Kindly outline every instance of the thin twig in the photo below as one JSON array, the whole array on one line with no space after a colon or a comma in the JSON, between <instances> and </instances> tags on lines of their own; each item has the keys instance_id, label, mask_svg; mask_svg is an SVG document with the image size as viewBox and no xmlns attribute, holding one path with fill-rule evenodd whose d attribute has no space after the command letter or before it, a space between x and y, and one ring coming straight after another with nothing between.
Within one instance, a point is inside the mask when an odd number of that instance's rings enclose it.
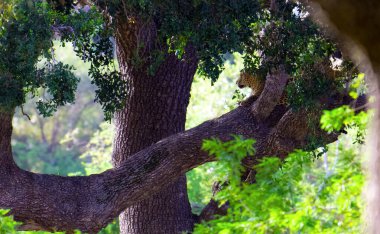
<instances>
[{"instance_id":1,"label":"thin twig","mask_svg":"<svg viewBox=\"0 0 380 234\"><path fill-rule=\"evenodd\" d=\"M21 105L20 110L21 108L21 113L29 119L30 122L31 120L31 119L29 115L25 113L23 109L23 105Z\"/></svg>"}]
</instances>

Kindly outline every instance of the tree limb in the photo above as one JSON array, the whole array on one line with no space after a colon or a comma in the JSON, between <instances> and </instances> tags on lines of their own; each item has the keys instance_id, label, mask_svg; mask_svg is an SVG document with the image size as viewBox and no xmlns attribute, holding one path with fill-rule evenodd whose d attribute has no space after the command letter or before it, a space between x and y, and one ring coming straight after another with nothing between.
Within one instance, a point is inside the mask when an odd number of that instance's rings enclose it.
<instances>
[{"instance_id":1,"label":"tree limb","mask_svg":"<svg viewBox=\"0 0 380 234\"><path fill-rule=\"evenodd\" d=\"M178 178L182 174L197 166L216 159L200 149L204 138L218 137L223 141L231 139L231 134L241 135L247 138L256 138L256 151L255 160L268 155L276 155L283 158L290 152L297 148L303 148L307 142L306 136L312 135L321 139L326 143L331 142L335 138L319 131L310 130L307 117L313 116L311 124L318 125L315 121L319 115L319 109L307 116L293 110L279 110L272 100L269 106L263 105L265 97L270 95L262 95L262 101L258 101L252 108L240 107L216 119L208 121L195 128L166 138L128 158L120 167L108 170L100 174L80 177L64 177L53 175L45 175L33 173L22 170L15 166L11 157L10 136L6 138L0 134L0 208L11 208L11 213L15 219L24 223L21 229L28 229L58 231L71 231L75 229L91 233L96 233L111 221L124 209L150 196ZM11 124L5 128L1 125L0 132L6 130L8 135L12 128ZM0 119L11 123L11 116L7 115L4 119L0 114ZM301 123L302 128L294 126Z\"/></svg>"},{"instance_id":2,"label":"tree limb","mask_svg":"<svg viewBox=\"0 0 380 234\"><path fill-rule=\"evenodd\" d=\"M279 102L282 96L287 82L289 77L285 72L283 66L276 71L273 72L273 74L268 74L263 91L259 97L254 103L252 107L252 112L257 119L261 121L268 117L272 112Z\"/></svg>"},{"instance_id":3,"label":"tree limb","mask_svg":"<svg viewBox=\"0 0 380 234\"><path fill-rule=\"evenodd\" d=\"M216 137L224 141L232 139L231 135L233 134L256 139L256 147L255 161L267 155L276 155L282 158L295 149L304 147L307 142L306 136L310 134L321 134L314 136L324 139L326 143L333 141L328 135L306 129L301 131L292 132L296 123L310 121L307 116L291 110L285 111L279 111L275 108L269 117L264 121L259 121L252 114L250 107L240 107L218 118L206 122L190 130L168 137L133 155L117 168L108 170L100 174L87 176L65 177L53 175L43 175L24 171L11 164L1 164L0 171L0 208L10 208L15 219L24 223L21 229L33 229L61 231L67 231L78 229L84 232L95 233L112 221L122 210L150 196L177 179L181 175L193 168L216 159L200 149L204 139ZM318 120L315 124L319 124Z\"/></svg>"}]
</instances>

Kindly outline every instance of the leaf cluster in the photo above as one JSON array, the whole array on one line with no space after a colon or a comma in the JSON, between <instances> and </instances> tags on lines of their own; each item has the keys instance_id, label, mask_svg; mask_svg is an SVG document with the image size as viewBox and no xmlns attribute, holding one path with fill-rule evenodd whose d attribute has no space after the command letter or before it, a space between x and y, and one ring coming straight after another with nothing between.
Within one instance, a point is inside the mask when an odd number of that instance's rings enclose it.
<instances>
[{"instance_id":1,"label":"leaf cluster","mask_svg":"<svg viewBox=\"0 0 380 234\"><path fill-rule=\"evenodd\" d=\"M216 199L222 204L228 201L229 207L227 216L220 216L216 219L196 226L194 233L333 233L358 233L361 229L361 221L360 217L363 205L361 201L361 189L365 178L361 172L361 164L357 157L357 152L345 145L339 144L331 146L325 157L323 163L321 159L313 160L312 154L298 150L290 154L283 163L278 157L267 157L260 160L259 164L255 166L256 176L255 184L229 183L216 195ZM222 167L218 170L229 171L228 167ZM213 146L218 147L214 142Z\"/></svg>"},{"instance_id":2,"label":"leaf cluster","mask_svg":"<svg viewBox=\"0 0 380 234\"><path fill-rule=\"evenodd\" d=\"M364 138L366 134L367 126L368 121L371 116L371 110L369 113L359 107L358 111L347 105L344 105L337 108L330 110L324 110L320 121L322 129L330 133L335 131L339 131L346 130L350 128L357 128L357 130L355 142L362 144L364 143ZM359 74L357 78L353 80L351 84L349 93L352 98L357 99L362 91L363 82L364 78L364 74Z\"/></svg>"},{"instance_id":3,"label":"leaf cluster","mask_svg":"<svg viewBox=\"0 0 380 234\"><path fill-rule=\"evenodd\" d=\"M18 224L18 223L13 220L12 217L8 216L6 216L9 211L7 210L0 210L0 234L11 234L16 233L15 228Z\"/></svg>"},{"instance_id":4,"label":"leaf cluster","mask_svg":"<svg viewBox=\"0 0 380 234\"><path fill-rule=\"evenodd\" d=\"M33 92L43 81L40 79L36 79L37 71L35 66L41 53L45 52L49 45L49 40L50 34L46 20L43 16L36 11L34 11L25 3L20 3L20 5L14 6L15 10L15 16L3 23L3 29L0 39L0 50L2 55L0 59L0 105L9 108L13 108L25 102L25 97L24 90ZM34 21L28 21L29 17L34 18Z\"/></svg>"},{"instance_id":5,"label":"leaf cluster","mask_svg":"<svg viewBox=\"0 0 380 234\"><path fill-rule=\"evenodd\" d=\"M256 1L244 0L233 1L229 0L216 1L214 0L158 1L134 0L132 1L97 1L97 4L107 8L110 15L114 17L118 14L125 14L126 17L133 17L145 22L154 22L157 27L158 33L157 44L166 45L156 49L160 51L153 52L155 58L160 58L160 54L174 53L181 59L186 51L186 46L191 45L196 49L199 60L199 73L208 76L215 82L222 70L225 59L223 55L228 52L243 52L243 45L252 37L252 31L249 25L256 20L257 12L260 4Z\"/></svg>"},{"instance_id":6,"label":"leaf cluster","mask_svg":"<svg viewBox=\"0 0 380 234\"><path fill-rule=\"evenodd\" d=\"M286 88L288 102L294 109L305 108L313 108L320 104L321 99L325 99L332 95L342 91L342 83L353 78L356 71L350 62L341 57L346 62L338 68L333 68L331 59L335 59L334 54L341 54L338 49L338 45L330 38L325 33L325 28L317 25L312 20L309 13L311 11L310 7L299 2L289 1L273 1L276 5L275 9L269 8L262 8L259 13L259 19L250 25L254 32L250 41L246 43L245 52L245 72L248 72L258 77L264 78L274 70L284 66L286 72L290 75L291 79Z\"/></svg>"},{"instance_id":7,"label":"leaf cluster","mask_svg":"<svg viewBox=\"0 0 380 234\"><path fill-rule=\"evenodd\" d=\"M59 106L74 102L77 85L80 80L73 75L74 67L66 65L56 60L53 45L54 40L60 40L63 46L69 42L73 43L76 54L85 61L90 62L91 66L89 73L92 78L92 83L99 87L96 91L96 99L103 107L106 119L110 119L115 111L122 108L126 98L127 88L126 83L121 78L114 64L114 43L112 37L112 28L107 26L103 16L94 8L82 8L74 9L72 4L67 5L64 10L59 8L59 3L36 1L27 1L9 0L6 4L12 6L12 14L2 11L3 16L7 13L7 18L1 21L0 46L0 51L3 56L0 59L0 106L11 110L23 104L28 93L41 98L36 105L43 116L51 116Z\"/></svg>"},{"instance_id":8,"label":"leaf cluster","mask_svg":"<svg viewBox=\"0 0 380 234\"><path fill-rule=\"evenodd\" d=\"M50 97L47 101L40 99L37 103L37 108L41 114L45 117L52 116L59 106L62 106L68 103L73 103L75 100L75 93L79 80L72 72L74 68L71 66L59 62L50 66L49 68L42 70L38 70L41 72L40 75L43 74L45 81L40 87L48 89L46 90Z\"/></svg>"},{"instance_id":9,"label":"leaf cluster","mask_svg":"<svg viewBox=\"0 0 380 234\"><path fill-rule=\"evenodd\" d=\"M223 142L218 139L203 140L202 149L206 151L211 155L213 155L220 161L219 165L223 168L225 168L223 175L220 175L220 177L224 177L229 179L229 183L236 186L240 184L241 176L242 171L243 172L244 168L241 163L242 159L248 156L252 156L255 152L253 146L256 140L250 139L245 139L240 136L233 136L233 140Z\"/></svg>"},{"instance_id":10,"label":"leaf cluster","mask_svg":"<svg viewBox=\"0 0 380 234\"><path fill-rule=\"evenodd\" d=\"M0 36L0 52L2 55L0 59L0 107L11 110L23 104L28 93L32 94L32 96L43 96L44 100L39 101L37 105L39 109L44 116L49 116L55 111L57 107L74 101L74 94L78 80L72 73L72 67L57 62L52 53L52 36L51 27L53 20L49 13L50 7L42 2L26 1L13 1L14 15L3 22L3 30ZM48 97L46 97L44 92L40 95L39 88L47 89ZM42 63L41 55L45 57L45 62L39 67L38 63Z\"/></svg>"},{"instance_id":11,"label":"leaf cluster","mask_svg":"<svg viewBox=\"0 0 380 234\"><path fill-rule=\"evenodd\" d=\"M74 46L74 50L78 56L84 61L90 63L89 75L92 79L92 83L99 88L95 91L96 97L95 101L99 102L102 106L104 111L106 120L110 120L114 112L122 108L127 97L127 92L128 88L125 80L121 78L121 74L116 68L114 59L115 49L115 43L113 37L113 29L104 19L103 15L94 8L86 9L82 8L76 10L72 9L69 13L56 13L56 26L62 25L70 30L61 31L60 39L63 45L67 42L72 42Z\"/></svg>"}]
</instances>

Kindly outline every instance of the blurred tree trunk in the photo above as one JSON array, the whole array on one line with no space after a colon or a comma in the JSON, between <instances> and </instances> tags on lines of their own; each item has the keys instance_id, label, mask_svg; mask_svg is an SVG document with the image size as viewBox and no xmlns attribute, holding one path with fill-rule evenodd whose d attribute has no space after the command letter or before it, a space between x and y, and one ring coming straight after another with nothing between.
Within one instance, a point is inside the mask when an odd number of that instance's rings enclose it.
<instances>
[{"instance_id":1,"label":"blurred tree trunk","mask_svg":"<svg viewBox=\"0 0 380 234\"><path fill-rule=\"evenodd\" d=\"M342 40L348 44L352 56L363 69L370 81L369 88L375 92L371 93L377 98L373 105L376 111L373 120L371 128L371 136L367 138L369 142L370 155L368 165L368 178L366 196L367 194L367 202L366 217L368 227L366 231L369 233L380 233L380 136L379 138L380 130L380 58L380 1L368 0L356 1L358 0L313 0L321 8L316 13L322 16L321 18L334 27L335 31ZM353 42L356 46L351 46Z\"/></svg>"},{"instance_id":2,"label":"blurred tree trunk","mask_svg":"<svg viewBox=\"0 0 380 234\"><path fill-rule=\"evenodd\" d=\"M197 66L197 61L194 50L188 49L186 55L180 60L173 54L166 54L164 59L153 76L147 75L147 66L156 61L152 61L137 69L131 65L131 53L136 49L135 44L131 45L136 38L131 37L133 30L127 27L128 23L119 18L119 26L117 36L118 61L123 77L128 82L129 92L125 109L115 114L116 131L114 140L113 163L115 167L120 166L127 158L164 138L176 133L184 131L186 116L186 110L189 102L191 85ZM149 198L126 209L120 216L120 227L121 233L178 233L191 230L194 223L187 194L186 179L184 174L175 182L164 188L158 193ZM152 25L140 31L139 35L154 35L154 26ZM145 49L154 43L155 37L144 37Z\"/></svg>"}]
</instances>

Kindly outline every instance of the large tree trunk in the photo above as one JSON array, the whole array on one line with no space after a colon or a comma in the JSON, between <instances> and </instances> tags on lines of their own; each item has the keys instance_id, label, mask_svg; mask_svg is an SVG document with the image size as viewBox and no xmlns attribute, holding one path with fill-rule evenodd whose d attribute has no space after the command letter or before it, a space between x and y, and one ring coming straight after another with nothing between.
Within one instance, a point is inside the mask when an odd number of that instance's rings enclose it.
<instances>
[{"instance_id":1,"label":"large tree trunk","mask_svg":"<svg viewBox=\"0 0 380 234\"><path fill-rule=\"evenodd\" d=\"M0 106L0 164L1 168L5 168L10 169L15 168L15 164L12 155L11 143L12 127L12 120L14 112L13 110L9 110L2 109ZM0 170L0 173L3 173L7 170Z\"/></svg>"},{"instance_id":2,"label":"large tree trunk","mask_svg":"<svg viewBox=\"0 0 380 234\"><path fill-rule=\"evenodd\" d=\"M131 68L129 61L131 52L136 48L128 43L134 40L128 40L126 33L131 29L121 28L117 38L118 58L120 69L128 84L129 91L125 109L119 112L115 116L116 132L114 141L113 162L116 168L132 155L164 138L176 133L184 131L186 116L186 111L189 101L191 84L196 70L197 62L194 51L190 49L181 61L173 54L167 56L153 76L147 75L146 65L141 69ZM186 179L184 174L178 180L164 188L160 192L141 202L135 204L124 211L119 217L121 233L178 233L191 230L194 223L187 194ZM155 40L153 36L144 40ZM123 23L124 27L129 23ZM145 45L152 44L149 41ZM150 25L149 30L154 26Z\"/></svg>"}]
</instances>

